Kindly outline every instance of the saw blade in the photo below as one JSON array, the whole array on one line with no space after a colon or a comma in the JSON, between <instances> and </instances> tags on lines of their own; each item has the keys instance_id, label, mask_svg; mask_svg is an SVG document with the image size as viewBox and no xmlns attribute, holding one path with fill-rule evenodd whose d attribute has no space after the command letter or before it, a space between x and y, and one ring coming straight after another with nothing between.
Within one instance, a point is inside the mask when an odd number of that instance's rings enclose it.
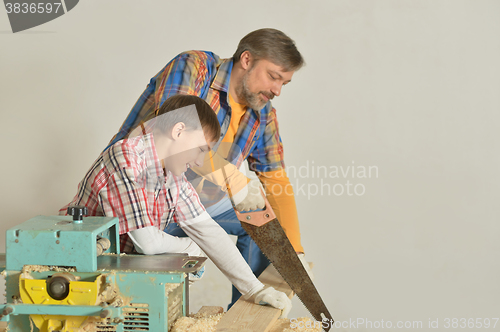
<instances>
[{"instance_id":1,"label":"saw blade","mask_svg":"<svg viewBox=\"0 0 500 332\"><path fill-rule=\"evenodd\" d=\"M242 226L256 243L264 254L269 260L312 315L317 321L323 322L325 318L329 321L322 326L325 331L329 331L334 321L327 308L294 249L280 224L276 218L262 225L258 226L248 223L240 219Z\"/></svg>"}]
</instances>

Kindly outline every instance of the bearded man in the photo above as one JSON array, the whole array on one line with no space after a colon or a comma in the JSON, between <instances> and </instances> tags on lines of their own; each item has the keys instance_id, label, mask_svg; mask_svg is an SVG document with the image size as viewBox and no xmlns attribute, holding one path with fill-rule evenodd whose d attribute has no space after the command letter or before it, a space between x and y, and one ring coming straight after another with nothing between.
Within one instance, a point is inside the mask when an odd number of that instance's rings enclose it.
<instances>
[{"instance_id":1,"label":"bearded man","mask_svg":"<svg viewBox=\"0 0 500 332\"><path fill-rule=\"evenodd\" d=\"M257 277L270 264L255 243L243 229L235 214L233 206L242 211L256 210L265 206L259 189L260 185L256 179L251 181L241 172L243 161L247 161L250 170L255 172L277 217L306 269L312 277L309 265L305 263L304 251L300 241L300 232L294 194L285 170L282 141L279 133L276 111L270 101L281 94L282 87L291 82L293 74L303 66L304 61L293 40L277 29L259 29L248 34L240 42L232 58L221 59L210 51L190 51L181 53L166 65L150 82L132 109L119 131L110 144L126 137L134 130L140 130L142 124L153 118L165 100L175 94L186 94L198 96L205 100L215 112L221 127L221 137L201 167L186 164L186 176L196 189L208 213L227 233L238 237L237 247ZM177 223L170 223L164 231L175 236L186 236ZM233 303L240 297L239 292L233 287Z\"/></svg>"}]
</instances>

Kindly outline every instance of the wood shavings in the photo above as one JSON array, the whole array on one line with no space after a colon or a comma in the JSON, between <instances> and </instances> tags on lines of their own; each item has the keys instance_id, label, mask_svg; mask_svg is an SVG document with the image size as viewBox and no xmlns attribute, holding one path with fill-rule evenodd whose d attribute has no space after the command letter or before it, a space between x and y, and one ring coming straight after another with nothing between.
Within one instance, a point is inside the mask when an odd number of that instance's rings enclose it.
<instances>
[{"instance_id":1,"label":"wood shavings","mask_svg":"<svg viewBox=\"0 0 500 332\"><path fill-rule=\"evenodd\" d=\"M29 274L32 272L44 272L48 271L61 272L76 272L76 268L74 267L56 266L34 265L24 265L21 271L21 273L20 277L26 279L35 279Z\"/></svg>"},{"instance_id":2,"label":"wood shavings","mask_svg":"<svg viewBox=\"0 0 500 332\"><path fill-rule=\"evenodd\" d=\"M295 318L291 320L286 318L280 319L274 324L269 332L321 332L322 330L320 322L316 322L307 317L303 317L299 318Z\"/></svg>"},{"instance_id":3,"label":"wood shavings","mask_svg":"<svg viewBox=\"0 0 500 332\"><path fill-rule=\"evenodd\" d=\"M22 270L21 273L40 272L50 271L59 272L76 272L76 268L75 267L55 266L35 265L24 265Z\"/></svg>"},{"instance_id":4,"label":"wood shavings","mask_svg":"<svg viewBox=\"0 0 500 332\"><path fill-rule=\"evenodd\" d=\"M174 290L178 287L179 287L180 283L169 283L165 284L165 295L167 296Z\"/></svg>"},{"instance_id":5,"label":"wood shavings","mask_svg":"<svg viewBox=\"0 0 500 332\"><path fill-rule=\"evenodd\" d=\"M79 331L84 332L93 332L97 330L97 324L100 323L105 323L106 321L106 319L102 319L99 317L89 316L80 327Z\"/></svg>"},{"instance_id":6,"label":"wood shavings","mask_svg":"<svg viewBox=\"0 0 500 332\"><path fill-rule=\"evenodd\" d=\"M118 254L109 252L105 252L101 255L104 256L115 256ZM125 253L120 253L119 256L122 257L128 255Z\"/></svg>"},{"instance_id":7,"label":"wood shavings","mask_svg":"<svg viewBox=\"0 0 500 332\"><path fill-rule=\"evenodd\" d=\"M224 314L211 315L204 313L199 313L186 317L182 317L176 320L172 328L171 332L215 332L218 323ZM322 332L321 324L306 317L301 317L292 320L288 319L279 319L268 332Z\"/></svg>"},{"instance_id":8,"label":"wood shavings","mask_svg":"<svg viewBox=\"0 0 500 332\"><path fill-rule=\"evenodd\" d=\"M99 291L97 303L101 303L106 302L104 303L110 304L117 296L118 298L119 292L118 287L113 283L107 283L106 281L107 275L102 274L98 277L101 278L100 287L100 291Z\"/></svg>"},{"instance_id":9,"label":"wood shavings","mask_svg":"<svg viewBox=\"0 0 500 332\"><path fill-rule=\"evenodd\" d=\"M224 314L212 315L208 315L202 314L200 315L196 314L189 317L182 317L176 320L170 332L215 332L216 326L223 315Z\"/></svg>"}]
</instances>

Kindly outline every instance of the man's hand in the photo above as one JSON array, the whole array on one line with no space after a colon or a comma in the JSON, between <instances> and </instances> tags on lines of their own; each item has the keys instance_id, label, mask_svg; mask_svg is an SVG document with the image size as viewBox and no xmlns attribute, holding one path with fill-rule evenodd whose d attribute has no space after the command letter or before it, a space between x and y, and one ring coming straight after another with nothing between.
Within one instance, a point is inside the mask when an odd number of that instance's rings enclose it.
<instances>
[{"instance_id":1,"label":"man's hand","mask_svg":"<svg viewBox=\"0 0 500 332\"><path fill-rule=\"evenodd\" d=\"M314 275L311 269L309 264L306 260L305 258L305 254L303 253L298 253L298 256L301 262L309 276L312 282L313 280L314 282Z\"/></svg>"},{"instance_id":2,"label":"man's hand","mask_svg":"<svg viewBox=\"0 0 500 332\"><path fill-rule=\"evenodd\" d=\"M272 287L267 287L269 288L264 288L256 293L254 296L254 302L257 304L264 305L268 304L278 309L282 309L282 314L280 318L286 318L292 307L292 303L290 299L286 295L285 293L276 290Z\"/></svg>"},{"instance_id":3,"label":"man's hand","mask_svg":"<svg viewBox=\"0 0 500 332\"><path fill-rule=\"evenodd\" d=\"M264 198L261 191L260 182L257 180L251 180L245 187L238 192L232 196L232 200L237 210L241 212L244 211L251 211L265 208L265 203Z\"/></svg>"}]
</instances>

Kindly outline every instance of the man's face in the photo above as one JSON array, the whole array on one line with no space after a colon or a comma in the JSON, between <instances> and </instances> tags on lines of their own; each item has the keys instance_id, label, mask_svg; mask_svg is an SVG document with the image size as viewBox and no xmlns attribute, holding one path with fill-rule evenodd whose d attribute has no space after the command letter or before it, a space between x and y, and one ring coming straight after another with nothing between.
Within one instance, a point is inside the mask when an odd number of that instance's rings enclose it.
<instances>
[{"instance_id":1,"label":"man's face","mask_svg":"<svg viewBox=\"0 0 500 332\"><path fill-rule=\"evenodd\" d=\"M179 137L174 142L171 155L164 160L164 166L176 176L180 176L189 168L202 166L204 158L209 149L203 130L191 130L183 130Z\"/></svg>"},{"instance_id":2,"label":"man's face","mask_svg":"<svg viewBox=\"0 0 500 332\"><path fill-rule=\"evenodd\" d=\"M294 73L294 71L285 72L281 67L265 59L261 59L256 62L254 61L251 66L245 74L240 85L237 90L238 98L247 106L255 110L260 110L266 105L268 101L279 95L282 87L290 82Z\"/></svg>"}]
</instances>

